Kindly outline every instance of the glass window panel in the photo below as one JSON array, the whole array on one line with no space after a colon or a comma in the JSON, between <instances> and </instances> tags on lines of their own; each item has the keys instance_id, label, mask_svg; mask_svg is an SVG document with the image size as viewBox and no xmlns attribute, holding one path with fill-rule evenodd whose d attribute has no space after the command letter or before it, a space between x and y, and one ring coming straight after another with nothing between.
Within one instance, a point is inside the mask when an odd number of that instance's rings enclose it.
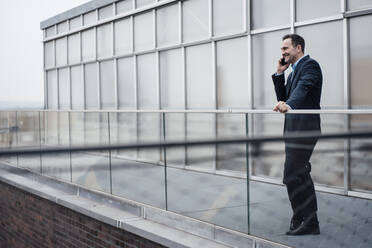
<instances>
[{"instance_id":1,"label":"glass window panel","mask_svg":"<svg viewBox=\"0 0 372 248\"><path fill-rule=\"evenodd\" d=\"M95 10L93 11L92 11L83 15L83 20L84 26L96 23L97 21L97 14Z\"/></svg>"},{"instance_id":2,"label":"glass window panel","mask_svg":"<svg viewBox=\"0 0 372 248\"><path fill-rule=\"evenodd\" d=\"M46 68L53 67L54 65L54 46L53 41L48 42L44 43L44 60L45 66Z\"/></svg>"},{"instance_id":3,"label":"glass window panel","mask_svg":"<svg viewBox=\"0 0 372 248\"><path fill-rule=\"evenodd\" d=\"M186 76L187 104L187 108L215 108L215 96L213 78L212 51L210 43L209 44L201 45L189 47L186 48Z\"/></svg>"},{"instance_id":4,"label":"glass window panel","mask_svg":"<svg viewBox=\"0 0 372 248\"><path fill-rule=\"evenodd\" d=\"M79 34L76 34L68 36L68 58L69 64L77 63L80 62L81 58L80 43L80 36Z\"/></svg>"},{"instance_id":5,"label":"glass window panel","mask_svg":"<svg viewBox=\"0 0 372 248\"><path fill-rule=\"evenodd\" d=\"M67 39L65 36L64 38L58 39L56 41L56 65L59 66L66 65L67 63Z\"/></svg>"},{"instance_id":6,"label":"glass window panel","mask_svg":"<svg viewBox=\"0 0 372 248\"><path fill-rule=\"evenodd\" d=\"M138 86L138 104L140 109L156 109L159 107L158 94L156 66L156 57L154 53L150 54L142 55L137 57L137 64L138 68L137 70L138 76L137 74Z\"/></svg>"},{"instance_id":7,"label":"glass window panel","mask_svg":"<svg viewBox=\"0 0 372 248\"><path fill-rule=\"evenodd\" d=\"M289 30L282 30L284 31L279 31L255 35L252 37L253 65L252 64L253 69L254 107L257 108L272 108L277 101L271 75L275 73L278 59L281 57L281 51L282 37L286 34L290 32ZM285 73L288 75L290 69Z\"/></svg>"},{"instance_id":8,"label":"glass window panel","mask_svg":"<svg viewBox=\"0 0 372 248\"><path fill-rule=\"evenodd\" d=\"M139 142L160 142L161 133L160 132L161 128L160 123L161 123L160 114L156 113L138 113L138 136ZM160 155L160 148L155 148L153 149L139 149L138 154L139 158L154 163L159 163L162 159Z\"/></svg>"},{"instance_id":9,"label":"glass window panel","mask_svg":"<svg viewBox=\"0 0 372 248\"><path fill-rule=\"evenodd\" d=\"M136 89L134 79L134 60L133 62L134 57L129 57L131 58L127 58L119 59L117 63L118 69L118 86L119 104L119 108L123 109L128 108L136 108Z\"/></svg>"},{"instance_id":10,"label":"glass window panel","mask_svg":"<svg viewBox=\"0 0 372 248\"><path fill-rule=\"evenodd\" d=\"M64 69L59 69L58 75L59 91L59 105L60 109L70 109L70 90L69 73L67 68L62 68Z\"/></svg>"},{"instance_id":11,"label":"glass window panel","mask_svg":"<svg viewBox=\"0 0 372 248\"><path fill-rule=\"evenodd\" d=\"M146 12L148 13L141 14L134 17L134 19L135 49L136 51L141 50L145 50L154 48L154 39L153 20L153 16L152 12Z\"/></svg>"},{"instance_id":12,"label":"glass window panel","mask_svg":"<svg viewBox=\"0 0 372 248\"><path fill-rule=\"evenodd\" d=\"M68 31L68 24L66 20L65 22L64 22L57 24L57 33L60 34Z\"/></svg>"},{"instance_id":13,"label":"glass window panel","mask_svg":"<svg viewBox=\"0 0 372 248\"><path fill-rule=\"evenodd\" d=\"M80 16L70 19L70 23L69 21L70 26L70 30L76 29L82 26L82 18L83 17Z\"/></svg>"},{"instance_id":14,"label":"glass window panel","mask_svg":"<svg viewBox=\"0 0 372 248\"><path fill-rule=\"evenodd\" d=\"M246 158L246 154L247 148L245 144L229 144L227 145L217 145L217 158L216 165L218 170L223 170L238 171L245 172L247 164ZM228 138L242 138L246 137L246 119L245 114L217 114L217 134L219 139Z\"/></svg>"},{"instance_id":15,"label":"glass window panel","mask_svg":"<svg viewBox=\"0 0 372 248\"><path fill-rule=\"evenodd\" d=\"M157 15L157 45L159 46L163 46L172 44L179 43L179 20L178 5L176 4L174 5L173 5L158 9L156 13Z\"/></svg>"},{"instance_id":16,"label":"glass window panel","mask_svg":"<svg viewBox=\"0 0 372 248\"><path fill-rule=\"evenodd\" d=\"M310 1L306 0L296 0L296 21L302 21L317 18L329 16L336 15L341 13L341 2L338 0L329 0L325 2L326 1L318 0L314 0Z\"/></svg>"},{"instance_id":17,"label":"glass window panel","mask_svg":"<svg viewBox=\"0 0 372 248\"><path fill-rule=\"evenodd\" d=\"M98 14L99 20L105 19L113 16L113 5L112 4L105 7L101 8L98 10Z\"/></svg>"},{"instance_id":18,"label":"glass window panel","mask_svg":"<svg viewBox=\"0 0 372 248\"><path fill-rule=\"evenodd\" d=\"M183 66L182 49L177 49L175 50L171 50L160 53L160 73L161 95L161 108L173 108L184 109L185 105L183 77Z\"/></svg>"},{"instance_id":19,"label":"glass window panel","mask_svg":"<svg viewBox=\"0 0 372 248\"><path fill-rule=\"evenodd\" d=\"M52 70L47 72L48 91L48 109L57 109L58 107L58 91L57 74L56 70Z\"/></svg>"},{"instance_id":20,"label":"glass window panel","mask_svg":"<svg viewBox=\"0 0 372 248\"><path fill-rule=\"evenodd\" d=\"M275 0L251 0L251 21L252 29L256 29L261 28L278 26L283 25L290 24L290 0L283 0L279 1Z\"/></svg>"},{"instance_id":21,"label":"glass window panel","mask_svg":"<svg viewBox=\"0 0 372 248\"><path fill-rule=\"evenodd\" d=\"M110 113L110 130L111 136L110 144L124 144L137 143L137 113ZM122 149L117 151L117 156L125 158L137 158L137 149Z\"/></svg>"},{"instance_id":22,"label":"glass window panel","mask_svg":"<svg viewBox=\"0 0 372 248\"><path fill-rule=\"evenodd\" d=\"M216 125L215 114L208 114L203 113L201 114L187 114L187 124L186 128L187 134L187 140L204 139L215 139L216 133ZM215 145L211 146L199 146L201 147L194 146L186 148L187 160L187 166L194 166L199 168L208 169L214 169L216 152Z\"/></svg>"},{"instance_id":23,"label":"glass window panel","mask_svg":"<svg viewBox=\"0 0 372 248\"><path fill-rule=\"evenodd\" d=\"M109 24L103 25L98 27L97 30L97 40L98 52L98 56L99 58L111 56L113 55L113 40L112 27L111 23Z\"/></svg>"},{"instance_id":24,"label":"glass window panel","mask_svg":"<svg viewBox=\"0 0 372 248\"><path fill-rule=\"evenodd\" d=\"M82 66L74 66L72 67L71 68L71 80L72 100L72 109L84 109L84 83L83 79Z\"/></svg>"},{"instance_id":25,"label":"glass window panel","mask_svg":"<svg viewBox=\"0 0 372 248\"><path fill-rule=\"evenodd\" d=\"M371 168L372 160L372 154L369 148L371 147L372 143L371 137L368 139L351 139L351 153L350 170L351 188L354 190L365 191L369 191L369 194L372 190L372 172ZM350 115L351 127L352 131L360 131L371 130L372 126L372 115ZM363 148L367 148L366 150L362 150Z\"/></svg>"},{"instance_id":26,"label":"glass window panel","mask_svg":"<svg viewBox=\"0 0 372 248\"><path fill-rule=\"evenodd\" d=\"M97 63L91 63L85 65L84 76L85 74L85 95L86 109L99 109L100 105L99 104L99 96L98 91L99 87L97 79L98 75L97 68Z\"/></svg>"},{"instance_id":27,"label":"glass window panel","mask_svg":"<svg viewBox=\"0 0 372 248\"><path fill-rule=\"evenodd\" d=\"M218 35L228 34L242 32L244 31L244 7L243 0L228 0L230 1L222 0L213 0L213 32L215 36Z\"/></svg>"},{"instance_id":28,"label":"glass window panel","mask_svg":"<svg viewBox=\"0 0 372 248\"><path fill-rule=\"evenodd\" d=\"M323 78L321 106L326 107L344 107L343 69L343 59L342 26L342 21L338 21L336 22L330 22L318 25L312 25L303 27L297 29L297 33L305 39L305 54L308 54L320 64L322 70ZM314 33L322 33L322 42L314 36ZM324 46L324 44L332 44L332 46ZM336 40L340 42L333 42Z\"/></svg>"},{"instance_id":29,"label":"glass window panel","mask_svg":"<svg viewBox=\"0 0 372 248\"><path fill-rule=\"evenodd\" d=\"M370 91L371 89L371 82L370 77L372 69L372 38L371 33L372 19L372 15L367 15L365 16L350 18L350 58L351 100L352 107L363 106L372 106L372 100Z\"/></svg>"},{"instance_id":30,"label":"glass window panel","mask_svg":"<svg viewBox=\"0 0 372 248\"><path fill-rule=\"evenodd\" d=\"M115 107L115 98L116 100L115 91L116 93L115 86L115 78L114 65L114 61L106 61L100 63L100 84L101 100L102 108L105 109L114 109Z\"/></svg>"},{"instance_id":31,"label":"glass window panel","mask_svg":"<svg viewBox=\"0 0 372 248\"><path fill-rule=\"evenodd\" d=\"M181 113L165 113L165 140L169 142L170 141L185 141L185 136L186 132L185 127L186 122L185 121L185 114ZM185 165L185 161L186 151L185 147L167 147L166 149L167 165L181 166Z\"/></svg>"},{"instance_id":32,"label":"glass window panel","mask_svg":"<svg viewBox=\"0 0 372 248\"><path fill-rule=\"evenodd\" d=\"M48 37L52 37L52 36L56 35L56 28L55 26L51 26L52 27L48 27L46 30L46 35L47 39Z\"/></svg>"},{"instance_id":33,"label":"glass window panel","mask_svg":"<svg viewBox=\"0 0 372 248\"><path fill-rule=\"evenodd\" d=\"M136 2L136 7L139 8L144 6L155 2L155 0L135 0Z\"/></svg>"},{"instance_id":34,"label":"glass window panel","mask_svg":"<svg viewBox=\"0 0 372 248\"><path fill-rule=\"evenodd\" d=\"M361 9L371 8L372 6L372 2L369 0L347 0L347 2L348 10L352 10Z\"/></svg>"},{"instance_id":35,"label":"glass window panel","mask_svg":"<svg viewBox=\"0 0 372 248\"><path fill-rule=\"evenodd\" d=\"M217 76L218 108L248 108L250 95L248 81L248 53L247 40L244 36L244 38L233 39L219 42L217 44Z\"/></svg>"},{"instance_id":36,"label":"glass window panel","mask_svg":"<svg viewBox=\"0 0 372 248\"><path fill-rule=\"evenodd\" d=\"M124 13L128 11L133 10L133 1L135 0L123 0L116 3L116 10L117 14Z\"/></svg>"},{"instance_id":37,"label":"glass window panel","mask_svg":"<svg viewBox=\"0 0 372 248\"><path fill-rule=\"evenodd\" d=\"M183 1L183 9L182 7L183 15L183 39L185 42L198 40L207 38L209 35L209 10L208 1L202 0L189 0L187 1Z\"/></svg>"},{"instance_id":38,"label":"glass window panel","mask_svg":"<svg viewBox=\"0 0 372 248\"><path fill-rule=\"evenodd\" d=\"M131 21L128 17L127 19L120 20L115 22L114 25L115 33L114 31L115 39L115 55L125 54L126 53L130 53L132 50L132 38L131 25Z\"/></svg>"},{"instance_id":39,"label":"glass window panel","mask_svg":"<svg viewBox=\"0 0 372 248\"><path fill-rule=\"evenodd\" d=\"M86 61L95 59L95 30L93 29L92 29L82 32L82 57L83 61Z\"/></svg>"}]
</instances>

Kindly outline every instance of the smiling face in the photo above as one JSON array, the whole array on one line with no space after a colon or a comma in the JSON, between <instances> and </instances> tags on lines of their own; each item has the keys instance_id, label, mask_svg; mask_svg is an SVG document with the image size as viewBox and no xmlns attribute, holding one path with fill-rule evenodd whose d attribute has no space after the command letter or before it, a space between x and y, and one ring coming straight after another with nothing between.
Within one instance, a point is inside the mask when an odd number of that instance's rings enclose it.
<instances>
[{"instance_id":1,"label":"smiling face","mask_svg":"<svg viewBox=\"0 0 372 248\"><path fill-rule=\"evenodd\" d=\"M281 51L282 51L282 55L286 62L290 64L294 64L297 60L303 56L303 51L302 53L301 45L297 45L296 47L293 46L291 38L286 38L288 39L283 40Z\"/></svg>"}]
</instances>

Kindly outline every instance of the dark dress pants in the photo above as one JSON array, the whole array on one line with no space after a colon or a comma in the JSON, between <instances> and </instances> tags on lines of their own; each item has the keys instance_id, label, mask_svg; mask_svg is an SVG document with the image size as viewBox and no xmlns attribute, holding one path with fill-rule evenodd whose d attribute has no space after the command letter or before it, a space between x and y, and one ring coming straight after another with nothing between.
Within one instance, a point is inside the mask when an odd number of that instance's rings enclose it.
<instances>
[{"instance_id":1,"label":"dark dress pants","mask_svg":"<svg viewBox=\"0 0 372 248\"><path fill-rule=\"evenodd\" d=\"M309 161L317 141L315 138L310 140L303 141L300 143L286 143L285 149L286 157L285 161L283 183L286 185L290 202L293 210L293 217L297 219L301 219L310 215L317 211L317 201L313 182L310 173L311 169L311 165Z\"/></svg>"}]
</instances>

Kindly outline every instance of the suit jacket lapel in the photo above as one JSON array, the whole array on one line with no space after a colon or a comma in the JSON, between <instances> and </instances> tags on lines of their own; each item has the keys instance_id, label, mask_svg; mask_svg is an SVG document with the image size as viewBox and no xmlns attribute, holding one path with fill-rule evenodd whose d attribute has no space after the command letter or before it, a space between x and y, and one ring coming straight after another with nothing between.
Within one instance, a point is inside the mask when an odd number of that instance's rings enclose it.
<instances>
[{"instance_id":1,"label":"suit jacket lapel","mask_svg":"<svg viewBox=\"0 0 372 248\"><path fill-rule=\"evenodd\" d=\"M297 84L297 78L299 74L299 71L301 71L303 65L310 57L311 56L307 55L305 57L301 59L296 67L295 71L290 73L290 75L293 74L293 76L286 81L290 80L291 84L291 85L286 84L290 87L287 89L286 87L287 92L287 96L288 98L291 92L293 88L294 89Z\"/></svg>"}]
</instances>

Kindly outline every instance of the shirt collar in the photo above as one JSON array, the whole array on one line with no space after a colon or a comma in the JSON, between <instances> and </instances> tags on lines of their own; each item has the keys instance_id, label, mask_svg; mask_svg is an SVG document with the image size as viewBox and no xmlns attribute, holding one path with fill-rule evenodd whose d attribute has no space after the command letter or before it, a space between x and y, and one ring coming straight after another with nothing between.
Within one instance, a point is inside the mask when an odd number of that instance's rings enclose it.
<instances>
[{"instance_id":1,"label":"shirt collar","mask_svg":"<svg viewBox=\"0 0 372 248\"><path fill-rule=\"evenodd\" d=\"M300 60L306 56L304 55L299 59L298 59L295 63L291 65L292 69L292 71L294 71Z\"/></svg>"}]
</instances>

